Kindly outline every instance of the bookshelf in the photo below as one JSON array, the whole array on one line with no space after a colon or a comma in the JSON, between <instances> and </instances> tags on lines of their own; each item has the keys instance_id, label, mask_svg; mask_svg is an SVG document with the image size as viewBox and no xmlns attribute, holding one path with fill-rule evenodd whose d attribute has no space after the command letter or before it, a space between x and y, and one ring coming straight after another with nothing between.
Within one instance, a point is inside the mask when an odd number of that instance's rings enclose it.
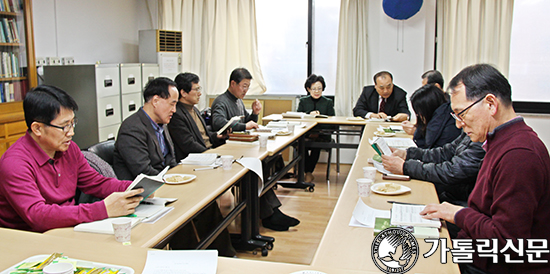
<instances>
[{"instance_id":1,"label":"bookshelf","mask_svg":"<svg viewBox=\"0 0 550 274\"><path fill-rule=\"evenodd\" d=\"M37 85L37 76L34 45L34 39L32 19L32 0L0 0L0 155L4 153L10 145L25 133L26 129L22 104L24 98L27 91L31 88Z\"/></svg>"}]
</instances>

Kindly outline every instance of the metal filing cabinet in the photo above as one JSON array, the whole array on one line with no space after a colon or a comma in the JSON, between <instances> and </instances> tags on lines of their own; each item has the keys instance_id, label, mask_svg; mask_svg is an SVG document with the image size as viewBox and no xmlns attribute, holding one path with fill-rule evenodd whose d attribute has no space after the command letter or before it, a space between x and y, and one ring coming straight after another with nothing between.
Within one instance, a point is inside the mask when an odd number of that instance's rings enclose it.
<instances>
[{"instance_id":1,"label":"metal filing cabinet","mask_svg":"<svg viewBox=\"0 0 550 274\"><path fill-rule=\"evenodd\" d=\"M118 64L103 64L99 65L82 65L48 66L44 66L44 84L56 86L64 90L72 96L77 102L79 109L76 114L79 120L73 139L81 148L86 148L96 143L110 139L114 139L117 135L120 124L122 120L121 103L121 98L120 69ZM140 75L139 72L134 75Z\"/></svg>"},{"instance_id":2,"label":"metal filing cabinet","mask_svg":"<svg viewBox=\"0 0 550 274\"><path fill-rule=\"evenodd\" d=\"M131 115L139 110L139 108L143 105L142 100L142 95L141 91L142 81L141 64L138 63L134 64L120 64L120 84L122 111L122 121Z\"/></svg>"},{"instance_id":3,"label":"metal filing cabinet","mask_svg":"<svg viewBox=\"0 0 550 274\"><path fill-rule=\"evenodd\" d=\"M146 85L149 81L159 77L160 73L159 66L158 64L147 63L143 63L141 64L142 70L141 78L142 80L142 90L144 90Z\"/></svg>"}]
</instances>

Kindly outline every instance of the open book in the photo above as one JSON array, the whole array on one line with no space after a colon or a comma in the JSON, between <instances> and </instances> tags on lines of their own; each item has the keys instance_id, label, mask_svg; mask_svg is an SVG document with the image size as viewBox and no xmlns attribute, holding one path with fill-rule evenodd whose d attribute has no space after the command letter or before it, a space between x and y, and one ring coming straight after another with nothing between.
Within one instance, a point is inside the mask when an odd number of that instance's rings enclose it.
<instances>
[{"instance_id":1,"label":"open book","mask_svg":"<svg viewBox=\"0 0 550 274\"><path fill-rule=\"evenodd\" d=\"M390 148L386 142L384 138L378 137L377 137L373 140L369 140L370 143L373 148L380 156L385 155L391 155L392 153Z\"/></svg>"},{"instance_id":2,"label":"open book","mask_svg":"<svg viewBox=\"0 0 550 274\"><path fill-rule=\"evenodd\" d=\"M421 227L417 226L399 225L392 225L390 219L386 218L376 217L374 227L374 234L375 236L385 229L391 227L400 227L405 229L413 234L417 238L439 238L439 230L434 227Z\"/></svg>"},{"instance_id":3,"label":"open book","mask_svg":"<svg viewBox=\"0 0 550 274\"><path fill-rule=\"evenodd\" d=\"M168 166L156 176L151 176L143 174L138 175L134 180L128 187L125 191L129 191L134 189L143 188L145 191L138 195L143 197L145 199L147 198L154 192L164 184L164 180L162 179L164 175L168 170L170 166Z\"/></svg>"},{"instance_id":4,"label":"open book","mask_svg":"<svg viewBox=\"0 0 550 274\"><path fill-rule=\"evenodd\" d=\"M217 132L218 135L222 135L230 126L232 127L234 123L235 123L241 120L242 117L243 119L243 116L234 116L219 130Z\"/></svg>"}]
</instances>

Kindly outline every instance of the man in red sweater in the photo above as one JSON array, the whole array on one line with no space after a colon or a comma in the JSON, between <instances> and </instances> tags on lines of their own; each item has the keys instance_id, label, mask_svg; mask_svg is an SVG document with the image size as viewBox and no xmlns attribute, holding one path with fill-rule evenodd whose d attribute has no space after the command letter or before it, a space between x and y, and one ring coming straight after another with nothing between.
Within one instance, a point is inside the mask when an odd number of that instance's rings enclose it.
<instances>
[{"instance_id":1,"label":"man in red sweater","mask_svg":"<svg viewBox=\"0 0 550 274\"><path fill-rule=\"evenodd\" d=\"M511 95L511 88L507 80L500 72L490 65L481 64L467 67L454 77L450 84L452 115L456 120L457 127L462 128L474 142L485 142L483 146L486 154L477 178L476 185L468 200L468 207L462 207L446 203L428 205L421 213L426 218L440 218L457 225L461 230L458 235L458 239L471 239L473 250L473 264L461 264L462 273L550 273L548 243L550 227L550 158L546 147L531 128L526 125L522 117L517 116L512 106ZM482 242L489 243L494 248L498 248L495 256L491 254L478 251L491 249ZM537 253L536 247L542 252Z\"/></svg>"}]
</instances>

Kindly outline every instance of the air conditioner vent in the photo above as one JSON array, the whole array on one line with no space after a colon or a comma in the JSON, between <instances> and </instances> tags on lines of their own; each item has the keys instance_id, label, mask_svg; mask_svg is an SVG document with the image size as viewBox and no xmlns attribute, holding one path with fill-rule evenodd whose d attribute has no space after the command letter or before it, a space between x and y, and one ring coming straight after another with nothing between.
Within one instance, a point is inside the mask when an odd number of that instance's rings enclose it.
<instances>
[{"instance_id":1,"label":"air conditioner vent","mask_svg":"<svg viewBox=\"0 0 550 274\"><path fill-rule=\"evenodd\" d=\"M180 31L157 30L157 42L158 40L157 48L157 52L182 52L182 32Z\"/></svg>"}]
</instances>

